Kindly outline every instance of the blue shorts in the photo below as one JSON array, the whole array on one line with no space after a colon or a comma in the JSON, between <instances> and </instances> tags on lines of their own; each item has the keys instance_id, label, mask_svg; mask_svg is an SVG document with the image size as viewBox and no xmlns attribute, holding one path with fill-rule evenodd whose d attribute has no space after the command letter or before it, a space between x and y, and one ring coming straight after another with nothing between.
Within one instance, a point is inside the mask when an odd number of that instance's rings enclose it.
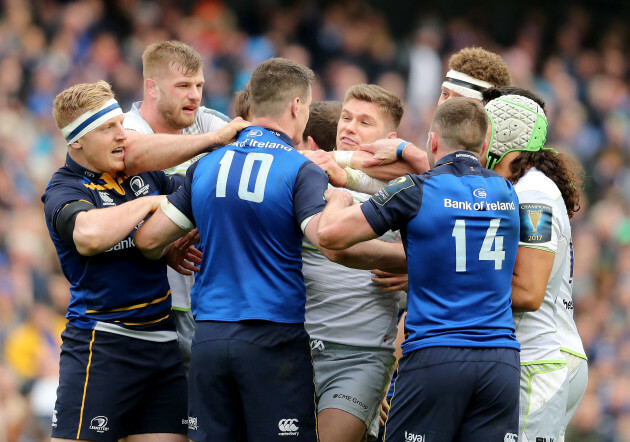
<instances>
[{"instance_id":1,"label":"blue shorts","mask_svg":"<svg viewBox=\"0 0 630 442\"><path fill-rule=\"evenodd\" d=\"M60 364L60 378L53 418L52 438L83 439L97 441L115 441L128 435L151 433L186 433L187 403L187 384L181 355L178 349L177 341L153 342L101 331L80 329L68 323L62 337Z\"/></svg>"},{"instance_id":2,"label":"blue shorts","mask_svg":"<svg viewBox=\"0 0 630 442\"><path fill-rule=\"evenodd\" d=\"M317 441L316 426L315 393L309 338L302 324L281 324L262 321L222 322L198 321L193 338L191 363L189 373L189 439L196 441L230 442L247 441Z\"/></svg>"},{"instance_id":3,"label":"blue shorts","mask_svg":"<svg viewBox=\"0 0 630 442\"><path fill-rule=\"evenodd\" d=\"M449 441L476 442L517 440L518 429L520 364L519 351L507 348L482 348L428 347L408 353L401 358L389 415L385 430L385 441L415 440L436 442Z\"/></svg>"}]
</instances>

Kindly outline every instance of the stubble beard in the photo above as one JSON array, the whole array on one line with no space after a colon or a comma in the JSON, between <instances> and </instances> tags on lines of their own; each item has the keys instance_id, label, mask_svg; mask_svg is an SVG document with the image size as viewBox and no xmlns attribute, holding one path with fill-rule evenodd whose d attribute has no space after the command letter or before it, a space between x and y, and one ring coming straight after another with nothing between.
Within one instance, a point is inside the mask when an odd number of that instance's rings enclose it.
<instances>
[{"instance_id":1,"label":"stubble beard","mask_svg":"<svg viewBox=\"0 0 630 442\"><path fill-rule=\"evenodd\" d=\"M192 125L195 121L198 108L196 108L194 113L190 116L181 114L181 106L161 99L157 104L158 114L162 120L163 124L175 130L182 130L187 128Z\"/></svg>"}]
</instances>

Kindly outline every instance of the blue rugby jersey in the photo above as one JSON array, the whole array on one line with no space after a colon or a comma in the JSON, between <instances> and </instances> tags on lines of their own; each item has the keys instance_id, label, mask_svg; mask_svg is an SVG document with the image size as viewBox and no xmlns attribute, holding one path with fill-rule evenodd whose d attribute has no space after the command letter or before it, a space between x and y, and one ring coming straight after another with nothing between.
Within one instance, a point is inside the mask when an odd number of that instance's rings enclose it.
<instances>
[{"instance_id":1,"label":"blue rugby jersey","mask_svg":"<svg viewBox=\"0 0 630 442\"><path fill-rule=\"evenodd\" d=\"M520 225L517 197L511 184L494 172L482 168L477 158L469 152L456 152L443 157L433 169L420 175L407 175L399 178L380 191L362 206L362 210L374 231L379 235L390 229L400 229L407 256L409 279L409 287L405 328L409 336L403 344L403 353L430 346L474 347L504 347L520 349L515 337L511 308L511 281L518 246Z\"/></svg>"},{"instance_id":2,"label":"blue rugby jersey","mask_svg":"<svg viewBox=\"0 0 630 442\"><path fill-rule=\"evenodd\" d=\"M147 330L174 329L168 318L171 307L170 292L166 276L166 264L162 261L153 261L144 257L135 246L133 239L135 228L123 240L107 251L91 256L83 256L72 246L63 241L57 232L57 220L62 208L73 201L86 201L98 209L112 207L143 196L172 193L182 182L181 177L169 178L162 172L148 172L129 177L124 175L113 177L106 173L96 173L82 167L68 156L65 165L53 175L42 198L48 230L57 251L63 272L70 283L71 299L66 317L74 325L83 329L92 329L99 323L113 323L130 330ZM120 334L141 335L119 331Z\"/></svg>"},{"instance_id":3,"label":"blue rugby jersey","mask_svg":"<svg viewBox=\"0 0 630 442\"><path fill-rule=\"evenodd\" d=\"M191 292L193 314L197 320L234 321L254 319L285 323L304 323L305 287L302 272L301 250L304 224L310 217L322 211L325 205L323 195L329 179L321 169L294 149L292 140L283 133L253 126L240 133L236 141L207 155L189 168L185 184L175 194L168 197L170 202L198 228L201 238L200 250L204 253L201 268Z\"/></svg>"}]
</instances>

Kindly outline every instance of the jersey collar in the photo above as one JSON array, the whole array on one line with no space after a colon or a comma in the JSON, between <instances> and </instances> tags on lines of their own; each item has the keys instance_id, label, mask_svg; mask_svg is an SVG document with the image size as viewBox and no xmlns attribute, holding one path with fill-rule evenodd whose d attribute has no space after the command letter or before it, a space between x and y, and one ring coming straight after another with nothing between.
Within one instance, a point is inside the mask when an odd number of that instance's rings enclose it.
<instances>
[{"instance_id":1,"label":"jersey collar","mask_svg":"<svg viewBox=\"0 0 630 442\"><path fill-rule=\"evenodd\" d=\"M467 151L458 151L449 154L443 157L438 161L436 162L435 167L443 164L455 162L464 161L473 163L478 166L480 166L480 162L478 158L472 153Z\"/></svg>"},{"instance_id":2,"label":"jersey collar","mask_svg":"<svg viewBox=\"0 0 630 442\"><path fill-rule=\"evenodd\" d=\"M76 173L86 177L92 181L96 181L103 175L99 172L94 172L81 166L68 155L66 157L66 166L71 170Z\"/></svg>"},{"instance_id":3,"label":"jersey collar","mask_svg":"<svg viewBox=\"0 0 630 442\"><path fill-rule=\"evenodd\" d=\"M262 127L262 129L264 129L279 138L286 144L291 145L289 146L294 147L294 143L292 139L287 135L283 133L276 130Z\"/></svg>"}]
</instances>

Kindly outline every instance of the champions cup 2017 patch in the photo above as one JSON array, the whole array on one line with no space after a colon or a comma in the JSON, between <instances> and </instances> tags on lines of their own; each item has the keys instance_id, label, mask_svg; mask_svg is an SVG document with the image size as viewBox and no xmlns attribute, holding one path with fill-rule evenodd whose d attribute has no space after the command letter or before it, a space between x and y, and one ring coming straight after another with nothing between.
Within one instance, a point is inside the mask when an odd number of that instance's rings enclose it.
<instances>
[{"instance_id":1,"label":"champions cup 2017 patch","mask_svg":"<svg viewBox=\"0 0 630 442\"><path fill-rule=\"evenodd\" d=\"M395 194L401 191L410 187L415 186L414 181L408 175L404 175L391 181L388 185L377 192L372 198L374 202L382 206L386 204Z\"/></svg>"},{"instance_id":2,"label":"champions cup 2017 patch","mask_svg":"<svg viewBox=\"0 0 630 442\"><path fill-rule=\"evenodd\" d=\"M519 204L520 222L520 242L531 244L544 243L551 241L552 212L552 207L546 204L528 203Z\"/></svg>"}]
</instances>

